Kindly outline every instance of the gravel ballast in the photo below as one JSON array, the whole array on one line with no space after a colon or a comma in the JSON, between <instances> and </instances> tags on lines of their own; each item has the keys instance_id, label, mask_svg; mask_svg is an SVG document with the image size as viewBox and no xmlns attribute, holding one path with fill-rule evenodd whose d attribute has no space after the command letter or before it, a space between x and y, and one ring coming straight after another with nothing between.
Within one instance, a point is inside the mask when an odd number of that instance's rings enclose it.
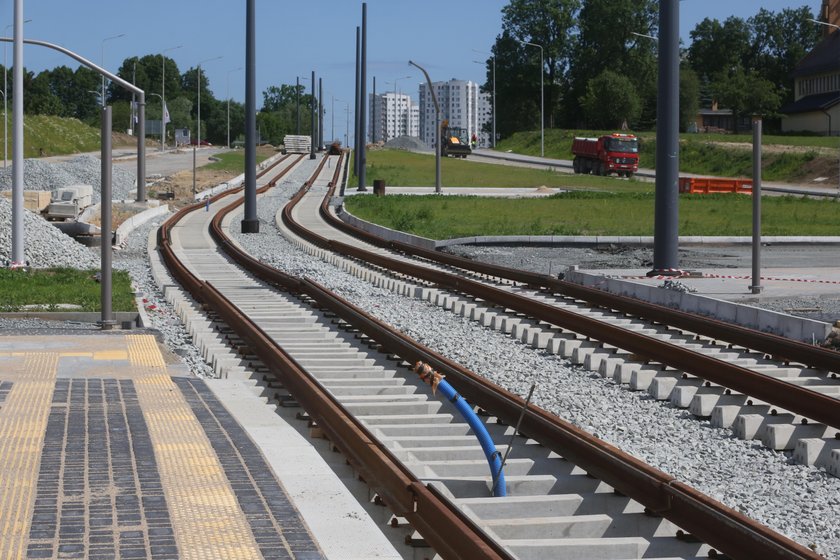
<instances>
[{"instance_id":1,"label":"gravel ballast","mask_svg":"<svg viewBox=\"0 0 840 560\"><path fill-rule=\"evenodd\" d=\"M84 184L93 186L93 203L99 203L101 196L101 160L95 156L87 155L81 155L67 162L51 163L37 159L24 159L24 190L52 191L59 188L71 185ZM112 166L112 198L116 200L131 198L136 190L136 174L120 166ZM0 190L12 190L13 165L0 170Z\"/></svg>"},{"instance_id":2,"label":"gravel ballast","mask_svg":"<svg viewBox=\"0 0 840 560\"><path fill-rule=\"evenodd\" d=\"M696 420L685 411L626 390L555 355L537 350L422 301L398 296L357 279L297 249L280 236L274 226L274 215L315 168L315 162L305 161L257 203L261 225L259 234L240 234L235 226L229 234L260 260L292 274L311 277L400 330L523 397L532 382L537 384L533 402L734 508L830 558L840 558L840 481L818 469L795 464L789 454L767 450L753 442L738 440L727 430L713 429L707 421ZM211 373L176 316L151 278L146 251L148 233L163 220L157 220L133 231L123 247L115 252L114 266L128 270L152 323L172 351L181 356L193 372L204 377ZM0 238L11 217L5 217L0 200ZM12 329L16 323L0 319L0 329ZM82 248L93 256L98 266L98 253ZM235 216L231 223L239 225L239 218Z\"/></svg>"},{"instance_id":3,"label":"gravel ballast","mask_svg":"<svg viewBox=\"0 0 840 560\"><path fill-rule=\"evenodd\" d=\"M27 210L23 210L23 237L24 259L27 265L36 268L65 267L81 269L99 268L99 249L93 250L82 245L39 216ZM12 204L8 199L0 197L0 266L6 267L10 266L12 255Z\"/></svg>"},{"instance_id":4,"label":"gravel ballast","mask_svg":"<svg viewBox=\"0 0 840 560\"><path fill-rule=\"evenodd\" d=\"M410 336L523 397L532 382L537 384L533 402L684 482L807 546L811 545L828 558L840 558L840 522L835 513L840 510L840 481L821 470L796 464L790 454L768 450L753 442L736 439L730 431L712 428L709 422L695 419L688 412L650 399L646 394L630 392L597 375L573 365L558 356L538 350L421 301L401 297L361 281L294 248L275 231L274 214L297 188L305 175L305 167L259 200L258 207L262 233L243 235L235 230L228 232L252 254L271 265L292 274L311 277Z\"/></svg>"}]
</instances>

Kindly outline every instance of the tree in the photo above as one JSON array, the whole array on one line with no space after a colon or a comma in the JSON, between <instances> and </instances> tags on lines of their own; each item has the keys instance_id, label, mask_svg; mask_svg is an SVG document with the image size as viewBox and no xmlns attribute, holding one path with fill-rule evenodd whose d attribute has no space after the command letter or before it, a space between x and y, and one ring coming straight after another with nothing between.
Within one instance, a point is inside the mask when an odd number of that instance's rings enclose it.
<instances>
[{"instance_id":1,"label":"tree","mask_svg":"<svg viewBox=\"0 0 840 560\"><path fill-rule=\"evenodd\" d=\"M496 104L497 134L504 138L518 131L538 129L540 112L539 97L539 79L537 75L538 65L529 65L527 56L522 46L505 31L497 39L491 51L496 58ZM491 73L492 69L488 68L488 84L492 78Z\"/></svg>"},{"instance_id":2,"label":"tree","mask_svg":"<svg viewBox=\"0 0 840 560\"><path fill-rule=\"evenodd\" d=\"M775 85L755 72L747 72L739 68L732 72L721 75L712 85L712 89L720 103L733 111L735 133L738 133L738 124L739 118L745 115L756 114L773 117L779 109L781 102L781 97Z\"/></svg>"},{"instance_id":3,"label":"tree","mask_svg":"<svg viewBox=\"0 0 840 560\"><path fill-rule=\"evenodd\" d=\"M503 36L511 40L504 41L504 46L508 48L518 44L517 50L524 51L525 47L519 43L509 41L526 41L542 46L544 53L544 66L540 71L545 73L545 107L548 120L547 126L554 127L556 112L560 102L560 91L565 91L575 37L572 31L575 24L575 16L580 6L580 0L511 0L510 4L502 9L502 24ZM516 97L531 95L539 99L540 72L534 72L534 77L515 85L523 90ZM535 47L527 47L526 59L539 66L540 54ZM497 91L500 82L511 80L509 76L500 73L497 65ZM514 57L523 56L518 53L513 53ZM515 103L514 99L505 97ZM499 39L495 45L499 47Z\"/></svg>"},{"instance_id":4,"label":"tree","mask_svg":"<svg viewBox=\"0 0 840 560\"><path fill-rule=\"evenodd\" d=\"M568 124L574 125L580 114L578 100L583 97L591 80L605 68L629 78L642 100L643 105L655 113L657 61L655 49L657 44L655 40L637 36L633 32L655 35L657 31L658 2L654 0L589 0L583 4L578 17L579 35L573 55L573 64L571 74L571 99L575 101L567 105Z\"/></svg>"},{"instance_id":5,"label":"tree","mask_svg":"<svg viewBox=\"0 0 840 560\"><path fill-rule=\"evenodd\" d=\"M699 110L701 90L700 81L696 73L689 67L683 63L680 70L680 87L679 98L680 120L680 130L687 131L691 123L696 122L696 118Z\"/></svg>"},{"instance_id":6,"label":"tree","mask_svg":"<svg viewBox=\"0 0 840 560\"><path fill-rule=\"evenodd\" d=\"M737 68L747 68L751 51L750 32L748 25L744 20L733 16L729 18L722 24L717 20L706 18L696 26L690 33L692 42L688 50L688 57L692 67L700 78L711 78L721 72L727 72Z\"/></svg>"},{"instance_id":7,"label":"tree","mask_svg":"<svg viewBox=\"0 0 840 560\"><path fill-rule=\"evenodd\" d=\"M600 129L619 129L625 121L632 127L639 116L641 111L641 102L633 84L630 79L611 70L606 70L591 80L587 86L585 95L580 101L580 105L583 109L589 127Z\"/></svg>"},{"instance_id":8,"label":"tree","mask_svg":"<svg viewBox=\"0 0 840 560\"><path fill-rule=\"evenodd\" d=\"M820 36L820 27L807 20L814 16L808 6L797 8L786 8L777 14L763 8L747 22L751 35L752 48L750 69L754 70L773 83L779 85L783 102L792 101L794 96L792 80L790 76L797 63L816 46Z\"/></svg>"}]
</instances>

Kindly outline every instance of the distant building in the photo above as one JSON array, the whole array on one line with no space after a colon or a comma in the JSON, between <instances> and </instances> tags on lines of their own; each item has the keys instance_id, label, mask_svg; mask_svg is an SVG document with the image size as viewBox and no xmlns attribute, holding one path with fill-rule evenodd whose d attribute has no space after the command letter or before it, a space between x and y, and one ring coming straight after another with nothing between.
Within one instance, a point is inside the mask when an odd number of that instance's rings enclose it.
<instances>
[{"instance_id":1,"label":"distant building","mask_svg":"<svg viewBox=\"0 0 840 560\"><path fill-rule=\"evenodd\" d=\"M413 103L410 95L391 92L369 96L369 111L370 119L369 126L371 142L386 142L391 139L402 136L419 136L419 107Z\"/></svg>"},{"instance_id":2,"label":"distant building","mask_svg":"<svg viewBox=\"0 0 840 560\"><path fill-rule=\"evenodd\" d=\"M490 133L484 131L486 124L492 121L492 111L490 103L489 94L481 93L479 85L471 81L457 80L453 79L447 82L432 82L441 110L441 119L449 121L450 126L466 129L468 138L475 134L478 140L478 147L487 147L491 146ZM427 84L422 82L419 89L420 137L427 146L434 148L436 119L434 103Z\"/></svg>"},{"instance_id":3,"label":"distant building","mask_svg":"<svg viewBox=\"0 0 840 560\"><path fill-rule=\"evenodd\" d=\"M824 32L822 41L796 65L794 72L794 101L783 106L779 111L783 114L782 127L783 132L807 131L828 135L840 135L840 55L840 31L823 25ZM840 25L840 0L823 0L820 17L821 21L834 25Z\"/></svg>"}]
</instances>

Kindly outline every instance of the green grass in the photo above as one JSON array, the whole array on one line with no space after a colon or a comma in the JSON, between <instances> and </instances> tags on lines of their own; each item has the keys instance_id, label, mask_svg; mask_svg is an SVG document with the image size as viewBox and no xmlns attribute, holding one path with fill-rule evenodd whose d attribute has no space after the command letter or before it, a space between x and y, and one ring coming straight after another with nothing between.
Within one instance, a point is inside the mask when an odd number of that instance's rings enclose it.
<instances>
[{"instance_id":1,"label":"green grass","mask_svg":"<svg viewBox=\"0 0 840 560\"><path fill-rule=\"evenodd\" d=\"M245 154L244 150L234 150L217 154L213 157L219 160L204 166L207 169L223 171L228 171L238 173L243 173L245 168ZM256 158L257 164L269 157L264 153L257 152Z\"/></svg>"},{"instance_id":2,"label":"green grass","mask_svg":"<svg viewBox=\"0 0 840 560\"><path fill-rule=\"evenodd\" d=\"M728 149L715 143L752 143L752 135L710 134L681 134L680 155L680 172L731 177L752 177L752 148L738 146ZM811 136L765 136L762 141L766 145L783 145L813 148L782 153L764 150L763 159L763 179L770 181L795 181L802 178L802 168L816 158L824 156L836 161L836 154L819 153L838 148L838 138ZM591 131L551 129L545 131L545 157L561 159L572 159L571 147L574 136L596 137L613 131ZM540 155L540 131L517 132L497 145L497 150L529 155ZM651 132L636 133L640 140L640 168L655 168L655 133Z\"/></svg>"},{"instance_id":3,"label":"green grass","mask_svg":"<svg viewBox=\"0 0 840 560\"><path fill-rule=\"evenodd\" d=\"M3 295L0 305L0 312L8 312L21 311L25 305L38 305L49 311L58 311L58 304L72 304L81 306L81 311L92 312L100 311L101 284L93 279L96 270L83 271L65 268L21 270L0 269L0 291ZM112 310L117 311L135 311L136 307L130 284L130 277L126 271L114 270L112 278Z\"/></svg>"},{"instance_id":4,"label":"green grass","mask_svg":"<svg viewBox=\"0 0 840 560\"><path fill-rule=\"evenodd\" d=\"M98 128L91 127L74 118L69 118L41 115L24 115L24 158L95 151L100 149L100 132ZM8 152L11 159L13 123L11 113L8 117L9 136L8 141Z\"/></svg>"},{"instance_id":5,"label":"green grass","mask_svg":"<svg viewBox=\"0 0 840 560\"><path fill-rule=\"evenodd\" d=\"M618 181L614 178L609 178L590 176L578 176L546 170L473 162L468 159L443 158L441 162L442 184L447 187L515 187L526 188L544 186L574 189L605 190L620 188L629 191L651 191L653 184L634 181ZM376 150L367 153L367 184L372 186L374 179L384 179L386 188L404 186L433 186L435 182L435 164L434 155L413 153L397 150ZM350 187L358 186L357 179L352 179Z\"/></svg>"},{"instance_id":6,"label":"green grass","mask_svg":"<svg viewBox=\"0 0 840 560\"><path fill-rule=\"evenodd\" d=\"M560 193L547 198L526 198L508 199L467 196L352 196L345 199L346 208L358 217L395 229L434 239L489 235L653 235L654 197L652 193L579 192ZM752 199L748 196L734 195L681 195L679 201L680 235L731 236L750 236ZM840 206L839 202L789 197L764 197L762 201L763 234L775 236L804 235L840 235Z\"/></svg>"}]
</instances>

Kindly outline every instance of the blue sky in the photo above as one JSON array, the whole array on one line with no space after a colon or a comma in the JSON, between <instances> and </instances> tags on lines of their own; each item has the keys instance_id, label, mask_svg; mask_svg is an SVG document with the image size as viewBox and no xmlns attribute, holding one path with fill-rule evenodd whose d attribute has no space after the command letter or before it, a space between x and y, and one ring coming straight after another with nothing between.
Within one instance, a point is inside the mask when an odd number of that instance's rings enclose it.
<instances>
[{"instance_id":1,"label":"blue sky","mask_svg":"<svg viewBox=\"0 0 840 560\"><path fill-rule=\"evenodd\" d=\"M114 72L126 57L160 53L164 49L184 45L167 53L183 71L203 60L220 56L224 58L202 64L216 98L226 99L228 88L233 99L244 99L244 72L235 70L244 65L244 0L24 0L24 18L33 20L24 26L25 36L59 44L99 64L104 55L104 67ZM377 78L377 91L393 90L396 78L399 90L415 95L422 75L406 62L411 59L426 67L434 81L456 78L484 81L484 65L473 63L487 58L475 51L488 52L501 28L501 10L508 0L368 0L368 76ZM261 93L267 86L294 82L296 76L309 77L312 69L324 80L324 100L328 114L325 120L325 136L330 137L332 96L336 98L335 136L344 136L345 100L353 105L355 26L361 24L361 2L352 0L257 0L257 104L261 105ZM704 18L751 17L763 6L772 11L807 5L817 14L821 0L684 0L680 5L681 35L687 42L689 31ZM36 72L64 64L75 68L76 62L43 47L26 46L23 65ZM13 22L14 0L0 0L0 27ZM12 63L12 46L5 52L9 67ZM125 33L124 37L103 41L107 37ZM4 34L11 37L11 28L6 28ZM133 13L139 5L143 11Z\"/></svg>"}]
</instances>

